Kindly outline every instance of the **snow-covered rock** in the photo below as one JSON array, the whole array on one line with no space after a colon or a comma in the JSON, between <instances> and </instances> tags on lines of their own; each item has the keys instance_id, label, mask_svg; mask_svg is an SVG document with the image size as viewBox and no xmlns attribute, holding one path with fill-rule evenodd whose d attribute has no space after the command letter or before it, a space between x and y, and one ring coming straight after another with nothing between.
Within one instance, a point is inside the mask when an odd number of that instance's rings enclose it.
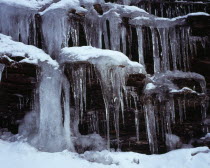
<instances>
[{"instance_id":1,"label":"snow-covered rock","mask_svg":"<svg viewBox=\"0 0 210 168\"><path fill-rule=\"evenodd\" d=\"M13 41L11 37L1 34L0 35L0 57L10 57L8 58L10 61L14 61L11 59L14 57L20 57L24 58L19 62L23 62L33 64L38 64L40 60L40 62L46 62L57 68L58 68L58 63L54 60L47 54L42 50L37 48L34 46L30 45L26 45L20 42L17 42Z\"/></svg>"}]
</instances>

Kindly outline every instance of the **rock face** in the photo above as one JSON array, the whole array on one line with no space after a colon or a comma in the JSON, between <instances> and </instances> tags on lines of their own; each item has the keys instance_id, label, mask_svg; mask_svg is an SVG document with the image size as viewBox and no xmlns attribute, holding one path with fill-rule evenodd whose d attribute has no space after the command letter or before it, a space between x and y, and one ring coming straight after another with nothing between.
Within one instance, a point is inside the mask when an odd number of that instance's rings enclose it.
<instances>
[{"instance_id":1,"label":"rock face","mask_svg":"<svg viewBox=\"0 0 210 168\"><path fill-rule=\"evenodd\" d=\"M210 11L210 6L209 2L204 0L199 2L192 0L181 2L183 1L169 0L159 0L155 1L151 0L147 1L143 0L138 0L140 1L133 1L130 3L144 9L148 12L155 15L162 17L172 18L175 17L185 15L189 13L198 12L205 12L209 13Z\"/></svg>"},{"instance_id":2,"label":"rock face","mask_svg":"<svg viewBox=\"0 0 210 168\"><path fill-rule=\"evenodd\" d=\"M34 138L32 143L41 150L56 151L61 149L50 150L54 142L61 144L61 148L67 148L73 150L70 135L78 139L85 135L96 132L107 140L107 147L129 151L148 153L159 153L182 147L182 144L202 145L207 143L203 140L197 140L210 130L208 119L210 111L207 105L209 101L210 91L210 44L209 40L210 34L210 27L209 2L197 3L198 2L160 1L107 1L126 5L96 2L92 4L83 2L68 3L61 0L52 5L46 4L42 8L28 6L26 12L20 12L27 7L22 4L13 5L1 2L0 9L7 8L13 11L17 9L19 13L7 12L3 13L8 19L6 23L10 31L0 26L0 33L12 36L14 40L34 45L41 48L61 65L55 69L46 67L40 62L35 64L31 62L22 62L23 57L14 56L0 50L0 64L4 65L0 86L0 128L7 128L14 133L18 133L19 123L23 124L25 115L32 111L36 111L36 131L28 133L37 135L38 139ZM53 138L48 149L44 149L46 140L42 134L50 131L48 138ZM4 21L2 9L0 15L0 24ZM22 26L16 23L26 18L22 24L28 26ZM47 121L51 116L58 116L55 120ZM80 47L73 51L74 46L87 46L97 47ZM47 109L46 104L51 105L52 113ZM53 97L46 101L47 93ZM83 146L79 143L75 150L82 151L78 146ZM18 26L18 31L12 31L14 26ZM63 139L54 140L60 136L66 137ZM27 52L23 58L28 59ZM37 96L40 100L37 106ZM125 6L130 4L136 7ZM43 144L37 144L40 140ZM56 129L55 134L52 129ZM16 13L19 17L15 18ZM140 63L131 62L130 60Z\"/></svg>"},{"instance_id":3,"label":"rock face","mask_svg":"<svg viewBox=\"0 0 210 168\"><path fill-rule=\"evenodd\" d=\"M38 70L36 65L24 63L20 63L16 62L11 64L6 64L5 70L3 71L2 78L0 86L0 93L1 97L0 104L0 124L1 128L7 128L13 133L18 133L18 126L25 115L26 113L31 111L33 107L34 99L34 94L37 83L37 74ZM4 63L5 65L5 60L1 60L1 64ZM16 60L21 60L17 56Z\"/></svg>"}]
</instances>

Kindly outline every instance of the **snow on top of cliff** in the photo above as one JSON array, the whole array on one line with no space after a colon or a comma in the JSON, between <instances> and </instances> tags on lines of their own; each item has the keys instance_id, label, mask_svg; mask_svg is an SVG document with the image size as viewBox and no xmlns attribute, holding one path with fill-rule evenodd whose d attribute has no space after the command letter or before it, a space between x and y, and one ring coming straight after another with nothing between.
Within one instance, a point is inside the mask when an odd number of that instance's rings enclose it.
<instances>
[{"instance_id":1,"label":"snow on top of cliff","mask_svg":"<svg viewBox=\"0 0 210 168\"><path fill-rule=\"evenodd\" d=\"M138 12L147 13L147 14L149 13L145 11L145 10L135 6L124 5L112 3L105 3L105 6L114 7L116 9L118 9L128 13L134 12Z\"/></svg>"},{"instance_id":2,"label":"snow on top of cliff","mask_svg":"<svg viewBox=\"0 0 210 168\"><path fill-rule=\"evenodd\" d=\"M34 9L38 9L45 5L53 2L53 0L1 0L0 3L0 4L2 3L13 6L20 7L25 7Z\"/></svg>"},{"instance_id":3,"label":"snow on top of cliff","mask_svg":"<svg viewBox=\"0 0 210 168\"><path fill-rule=\"evenodd\" d=\"M61 63L70 62L76 62L85 61L89 62L93 64L104 64L107 66L118 66L122 65L125 66L129 66L137 68L139 68L139 73L146 73L144 66L136 62L132 61L130 61L128 57L122 53L121 52L104 49L99 49L94 47L88 46L84 46L82 47L77 47L63 48L61 51L60 57L60 61Z\"/></svg>"},{"instance_id":4,"label":"snow on top of cliff","mask_svg":"<svg viewBox=\"0 0 210 168\"><path fill-rule=\"evenodd\" d=\"M38 64L38 61L44 62L45 61L49 64L54 65L52 66L58 67L58 63L54 60L42 50L37 48L34 46L30 45L26 45L20 42L16 42L11 39L11 37L1 34L0 35L0 55L1 57L5 56L5 55L10 57L12 60L12 57L23 57L24 59L19 62L24 62L34 64Z\"/></svg>"},{"instance_id":5,"label":"snow on top of cliff","mask_svg":"<svg viewBox=\"0 0 210 168\"><path fill-rule=\"evenodd\" d=\"M42 14L42 15L46 13L46 12L53 11L56 9L60 9L67 10L76 9L78 11L88 11L82 7L81 6L80 1L78 0L62 0L56 3L53 3L47 8L42 12L39 13Z\"/></svg>"},{"instance_id":6,"label":"snow on top of cliff","mask_svg":"<svg viewBox=\"0 0 210 168\"><path fill-rule=\"evenodd\" d=\"M194 13L190 13L186 15L182 16L179 16L174 18L170 18L158 17L151 15L145 16L141 16L133 18L130 22L131 24L136 25L145 25L151 27L157 27L161 28L168 27L174 27L172 26L177 25L185 23L185 19L190 16L210 16L208 13L202 12L196 12Z\"/></svg>"}]
</instances>

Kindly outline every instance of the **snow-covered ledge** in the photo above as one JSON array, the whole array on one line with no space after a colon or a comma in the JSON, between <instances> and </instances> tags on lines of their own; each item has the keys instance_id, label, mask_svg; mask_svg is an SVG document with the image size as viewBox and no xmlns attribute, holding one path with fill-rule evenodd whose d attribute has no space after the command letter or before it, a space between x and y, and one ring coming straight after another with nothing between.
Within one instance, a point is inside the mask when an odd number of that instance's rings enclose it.
<instances>
[{"instance_id":1,"label":"snow-covered ledge","mask_svg":"<svg viewBox=\"0 0 210 168\"><path fill-rule=\"evenodd\" d=\"M5 58L10 62L17 62L13 60L13 58L18 57L22 57L22 59L18 62L21 63L26 63L38 65L39 62L46 62L51 65L55 68L57 69L59 67L58 63L54 60L47 54L42 50L30 45L26 45L20 42L17 42L13 41L11 37L1 34L0 35L0 58Z\"/></svg>"}]
</instances>

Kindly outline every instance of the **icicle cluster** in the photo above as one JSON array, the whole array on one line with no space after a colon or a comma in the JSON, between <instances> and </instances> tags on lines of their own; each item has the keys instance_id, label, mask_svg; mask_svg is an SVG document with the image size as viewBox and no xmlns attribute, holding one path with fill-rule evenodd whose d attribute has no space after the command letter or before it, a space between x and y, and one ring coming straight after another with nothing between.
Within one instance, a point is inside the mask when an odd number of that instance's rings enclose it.
<instances>
[{"instance_id":1,"label":"icicle cluster","mask_svg":"<svg viewBox=\"0 0 210 168\"><path fill-rule=\"evenodd\" d=\"M100 83L104 100L106 121L107 139L108 148L110 148L110 112L114 113L114 121L118 147L119 149L119 114L122 110L122 118L124 118L124 102L123 97L127 96L126 84L126 80L129 74L145 73L144 67L137 63L131 62L126 56L121 53L107 50L103 50L90 47L74 47L70 48L64 48L60 56L62 64L69 63L76 63L76 65L66 66L68 68L68 72L71 73L71 82L73 86L73 90L75 103L76 112L80 112L82 118L84 103L86 99L86 77L88 69L86 65L83 65L81 61L85 61L90 63L90 64L94 65L95 72ZM137 116L135 121L138 122ZM136 97L134 97L135 101L136 103Z\"/></svg>"},{"instance_id":2,"label":"icicle cluster","mask_svg":"<svg viewBox=\"0 0 210 168\"><path fill-rule=\"evenodd\" d=\"M205 78L203 76L196 73L177 71L166 71L168 72L155 74L153 77L151 77L146 86L144 92L145 96L144 97L144 108L145 112L146 122L148 137L149 142L151 151L155 154L158 150L158 137L162 136L162 139L166 142L169 149L171 149L173 145L173 137L171 128L172 124L176 123L178 117L176 115L175 102L178 103L178 110L179 122L183 122L183 120L187 118L186 111L186 106L189 105L189 100L192 104L192 102L199 101L200 105L202 115L202 119L206 118L206 112L207 108L206 104L207 102ZM180 80L185 79L192 79L196 81L200 85L200 89L195 87L191 89L187 87L180 88L172 81L176 79ZM188 98L182 98L180 97L176 98L176 94L178 94L181 93L185 95L190 94L194 94L197 98L194 100L190 100L188 96ZM198 100L200 96L201 100L200 101Z\"/></svg>"},{"instance_id":3,"label":"icicle cluster","mask_svg":"<svg viewBox=\"0 0 210 168\"><path fill-rule=\"evenodd\" d=\"M168 1L158 0L138 0L136 1L132 1L132 5L135 5L145 10L151 14L161 17L173 18L174 17L186 15L186 14L195 12L199 12L204 11L202 12L207 12L208 8L208 2L204 1L205 2L200 1L200 2L187 1L177 0L172 2Z\"/></svg>"},{"instance_id":4,"label":"icicle cluster","mask_svg":"<svg viewBox=\"0 0 210 168\"><path fill-rule=\"evenodd\" d=\"M29 6L26 7L26 6L19 4L13 4L15 5L0 2L0 33L11 36L15 41L19 41L24 43L27 44L31 44L36 45L36 32L35 17L36 12L37 14L37 10L35 7Z\"/></svg>"}]
</instances>

